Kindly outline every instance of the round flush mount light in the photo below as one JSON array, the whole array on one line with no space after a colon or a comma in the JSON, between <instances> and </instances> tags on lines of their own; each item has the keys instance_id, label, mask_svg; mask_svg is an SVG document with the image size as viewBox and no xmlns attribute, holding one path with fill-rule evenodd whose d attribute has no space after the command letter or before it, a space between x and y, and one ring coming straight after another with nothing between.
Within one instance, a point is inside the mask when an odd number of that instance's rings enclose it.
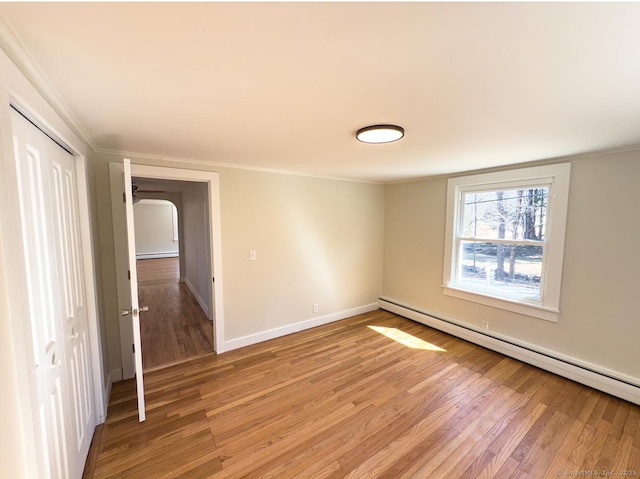
<instances>
[{"instance_id":1,"label":"round flush mount light","mask_svg":"<svg viewBox=\"0 0 640 479\"><path fill-rule=\"evenodd\" d=\"M398 125L381 124L379 125L372 125L359 129L356 133L356 138L360 141L366 143L372 143L376 144L381 143L386 143L396 141L400 139L404 136L404 129Z\"/></svg>"}]
</instances>

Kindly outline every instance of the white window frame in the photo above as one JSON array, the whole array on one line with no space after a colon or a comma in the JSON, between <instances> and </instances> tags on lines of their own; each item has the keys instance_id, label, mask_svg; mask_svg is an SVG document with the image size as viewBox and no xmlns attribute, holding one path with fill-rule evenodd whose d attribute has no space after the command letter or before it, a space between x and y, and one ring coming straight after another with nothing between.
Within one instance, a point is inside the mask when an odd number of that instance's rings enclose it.
<instances>
[{"instance_id":1,"label":"white window frame","mask_svg":"<svg viewBox=\"0 0 640 479\"><path fill-rule=\"evenodd\" d=\"M447 295L554 322L558 322L563 259L570 176L570 162L452 178L448 179L444 261L443 272L443 292ZM525 299L507 294L499 295L489 289L479 288L459 280L459 244L463 238L461 229L462 201L463 193L512 189L516 188L527 189L530 187L545 187L549 189L546 214L544 248L540 289L540 299Z\"/></svg>"}]
</instances>

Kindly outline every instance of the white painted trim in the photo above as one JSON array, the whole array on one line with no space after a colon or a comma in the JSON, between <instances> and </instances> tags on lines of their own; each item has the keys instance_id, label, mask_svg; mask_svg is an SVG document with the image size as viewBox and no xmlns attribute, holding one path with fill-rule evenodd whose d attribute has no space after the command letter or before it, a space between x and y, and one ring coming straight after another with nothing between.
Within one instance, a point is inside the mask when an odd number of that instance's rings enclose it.
<instances>
[{"instance_id":1,"label":"white painted trim","mask_svg":"<svg viewBox=\"0 0 640 479\"><path fill-rule=\"evenodd\" d=\"M640 405L640 379L551 350L495 333L490 335L479 329L456 320L436 315L428 311L405 304L390 298L380 298L379 303L381 308L410 319L503 354L569 379L605 392L615 396Z\"/></svg>"},{"instance_id":2,"label":"white painted trim","mask_svg":"<svg viewBox=\"0 0 640 479\"><path fill-rule=\"evenodd\" d=\"M558 322L559 310L545 307L540 305L532 304L528 304L524 301L511 300L504 297L499 298L491 295L470 289L462 289L452 286L442 285L443 290L443 294L465 300L498 308L552 322Z\"/></svg>"},{"instance_id":3,"label":"white painted trim","mask_svg":"<svg viewBox=\"0 0 640 479\"><path fill-rule=\"evenodd\" d=\"M40 68L17 34L10 26L4 17L0 14L0 46L13 63L18 69L30 82L47 103L54 109L64 122L72 128L74 133L86 143L95 151L97 147L91 136L76 117Z\"/></svg>"},{"instance_id":4,"label":"white painted trim","mask_svg":"<svg viewBox=\"0 0 640 479\"><path fill-rule=\"evenodd\" d=\"M319 326L369 312L379 309L378 303L373 303L361 306L319 317L310 319L256 333L226 341L225 346L226 351L232 350L258 343Z\"/></svg>"},{"instance_id":5,"label":"white painted trim","mask_svg":"<svg viewBox=\"0 0 640 479\"><path fill-rule=\"evenodd\" d=\"M159 155L137 152L118 150L103 148L94 148L94 151L99 154L119 156L144 160L150 160L156 162L168 162L179 163L187 165L197 165L218 168L227 168L237 170L252 171L307 178L354 183L373 184L386 184L382 181L369 180L354 178L312 174L308 173L246 165L242 165L191 158L178 157ZM170 169L174 166L168 166Z\"/></svg>"},{"instance_id":6,"label":"white painted trim","mask_svg":"<svg viewBox=\"0 0 640 479\"><path fill-rule=\"evenodd\" d=\"M88 188L88 178L86 166L86 157L82 155L75 155L76 177L76 186L78 198L80 236L81 235L84 275L84 286L86 298L87 320L90 348L89 352L92 364L92 373L96 419L97 424L103 423L106 419L108 398L105 402L104 387L104 369L102 345L98 319L99 314L97 306L98 296L96 281L96 272L94 266L95 257L93 247L91 220L91 213L89 209L90 200Z\"/></svg>"},{"instance_id":7,"label":"white painted trim","mask_svg":"<svg viewBox=\"0 0 640 479\"><path fill-rule=\"evenodd\" d=\"M189 279L187 278L184 282L187 287L200 306L201 308L207 316L208 318L209 314L209 309L208 307Z\"/></svg>"},{"instance_id":8,"label":"white painted trim","mask_svg":"<svg viewBox=\"0 0 640 479\"><path fill-rule=\"evenodd\" d=\"M19 415L22 426L21 437L19 433L12 434L12 439L21 441L20 448L24 453L24 464L24 473L29 479L38 477L37 430L37 391L33 388L28 360L30 353L28 331L22 320L29 312L28 300L26 292L25 255L23 245L23 234L20 225L19 198L12 125L10 117L10 80L4 73L0 78L0 97L1 101L0 116L0 231L2 237L0 254L3 258L4 271L0 273L5 275L6 297L9 309L13 314L8 319L13 334L12 343L20 406ZM4 55L0 54L0 69L8 62Z\"/></svg>"},{"instance_id":9,"label":"white painted trim","mask_svg":"<svg viewBox=\"0 0 640 479\"><path fill-rule=\"evenodd\" d=\"M103 406L105 412L109 411L108 410L108 406L112 390L113 380L112 372L108 372L103 390L103 397L104 401ZM104 417L101 421L97 421L97 425L106 423L106 412Z\"/></svg>"}]
</instances>

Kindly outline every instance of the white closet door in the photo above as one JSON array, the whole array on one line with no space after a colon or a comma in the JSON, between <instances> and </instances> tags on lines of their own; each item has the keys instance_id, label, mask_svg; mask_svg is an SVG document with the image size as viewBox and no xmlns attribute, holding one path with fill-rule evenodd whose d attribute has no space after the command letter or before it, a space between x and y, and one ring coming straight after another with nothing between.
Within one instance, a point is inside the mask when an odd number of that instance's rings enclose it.
<instances>
[{"instance_id":1,"label":"white closet door","mask_svg":"<svg viewBox=\"0 0 640 479\"><path fill-rule=\"evenodd\" d=\"M81 477L95 425L95 415L92 391L86 302L84 287L74 158L17 112L12 111L12 118L20 200L20 214L24 238L25 263L29 301L29 317L25 319L25 330L30 332L30 385L35 397L32 407L39 440L37 455L41 477L64 478Z\"/></svg>"}]
</instances>

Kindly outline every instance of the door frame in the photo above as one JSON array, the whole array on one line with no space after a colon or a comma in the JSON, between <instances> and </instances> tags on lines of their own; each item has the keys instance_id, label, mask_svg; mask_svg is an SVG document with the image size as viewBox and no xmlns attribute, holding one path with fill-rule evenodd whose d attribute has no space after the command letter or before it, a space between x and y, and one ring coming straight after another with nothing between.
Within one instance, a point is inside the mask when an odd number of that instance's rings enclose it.
<instances>
[{"instance_id":1,"label":"door frame","mask_svg":"<svg viewBox=\"0 0 640 479\"><path fill-rule=\"evenodd\" d=\"M209 230L210 270L215 280L210 283L210 296L212 304L213 338L214 352L219 354L224 352L224 317L223 294L222 244L220 213L220 194L219 173L215 172L168 167L137 164L132 161L131 166L131 176L155 179L189 181L207 184L208 194ZM126 254L126 243L124 233L124 205L122 201L121 176L124 170L123 163L109 163L110 174L111 200L114 237L114 248L116 257L117 289L119 308L125 303L122 298L126 297L125 288L128 287L124 280L126 276L126 270L122 271ZM122 374L125 379L131 377L131 370L125 364L125 359L123 354ZM120 331L121 338L124 332Z\"/></svg>"}]
</instances>

